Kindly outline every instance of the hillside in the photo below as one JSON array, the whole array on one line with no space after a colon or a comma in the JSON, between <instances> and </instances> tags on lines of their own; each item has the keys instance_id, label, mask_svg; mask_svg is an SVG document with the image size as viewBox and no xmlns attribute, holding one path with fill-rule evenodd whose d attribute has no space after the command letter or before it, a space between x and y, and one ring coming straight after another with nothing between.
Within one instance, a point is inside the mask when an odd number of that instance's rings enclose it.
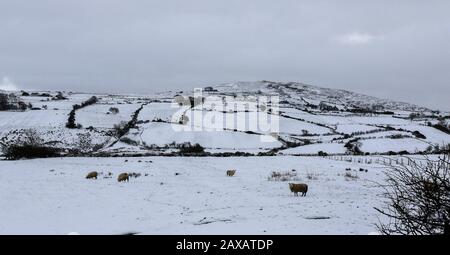
<instances>
[{"instance_id":1,"label":"hillside","mask_svg":"<svg viewBox=\"0 0 450 255\"><path fill-rule=\"evenodd\" d=\"M321 152L332 154L381 154L434 152L450 144L450 136L446 131L449 113L438 112L412 104L386 100L342 90L337 90L298 83L260 82L240 82L207 87L202 91L203 100L189 102L189 97L197 96L193 91L163 92L150 95L122 95L61 92L14 92L17 99L32 107L24 111L14 110L0 111L0 143L6 146L18 140L27 129L33 129L44 143L65 150L78 150L85 155L111 156L116 155L175 155L183 147L198 143L204 148L207 155L220 155L217 153L245 153L252 155L315 155ZM77 128L67 128L68 116L74 105L81 105L95 95L98 101L75 110L75 123ZM434 127L439 123L444 129Z\"/></svg>"}]
</instances>

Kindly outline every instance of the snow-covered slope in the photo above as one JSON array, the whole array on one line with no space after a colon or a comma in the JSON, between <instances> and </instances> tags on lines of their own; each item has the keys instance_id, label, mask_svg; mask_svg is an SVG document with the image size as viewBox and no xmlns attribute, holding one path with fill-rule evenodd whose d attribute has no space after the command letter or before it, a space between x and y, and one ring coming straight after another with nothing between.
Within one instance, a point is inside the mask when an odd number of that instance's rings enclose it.
<instances>
[{"instance_id":1,"label":"snow-covered slope","mask_svg":"<svg viewBox=\"0 0 450 255\"><path fill-rule=\"evenodd\" d=\"M372 207L381 205L379 194L382 190L374 186L372 182L381 180L381 169L376 165L357 164L320 158L280 157L198 158L148 157L144 158L76 158L27 160L18 162L8 161L0 162L0 179L5 180L0 187L0 234L64 234L75 232L82 234L119 234L128 233L151 234L365 234L376 231L377 215ZM306 197L296 197L290 192L287 181L272 181L268 179L272 171L293 171L297 172L296 180L309 183L309 190ZM128 183L117 183L117 175L125 171L140 173L140 178L131 178ZM97 180L85 179L87 173L95 170L102 173ZM353 168L357 179L349 179L344 176L348 167ZM233 178L226 176L225 171L232 168L238 170ZM358 167L370 168L367 173L357 171ZM314 176L313 180L308 179L308 175Z\"/></svg>"},{"instance_id":2,"label":"snow-covered slope","mask_svg":"<svg viewBox=\"0 0 450 255\"><path fill-rule=\"evenodd\" d=\"M312 103L310 104L325 102L328 104L344 107L367 107L371 108L396 110L413 111L431 111L427 108L415 105L410 103L398 102L390 100L378 98L357 93L344 90L340 90L320 87L296 82L287 82L287 83L267 81L259 81L257 82L239 82L224 84L215 87L219 92L234 93L240 92L249 93L253 93L257 92L266 93L272 93L280 95L282 98L294 103Z\"/></svg>"},{"instance_id":3,"label":"snow-covered slope","mask_svg":"<svg viewBox=\"0 0 450 255\"><path fill-rule=\"evenodd\" d=\"M189 103L189 96L199 96L192 91L163 92L152 95L118 95L77 93L63 92L65 100L55 100L56 92L15 92L16 96L25 103L33 105L33 110L19 111L0 111L0 140L3 144L13 142L16 137L26 129L35 129L45 142L57 142L61 148L79 148L79 137L88 135L92 153L132 153L176 151L182 143L198 143L210 152L264 152L290 154L310 154L322 151L331 154L355 153L345 144L352 143L360 148L362 153L411 152L421 152L450 144L450 135L432 126L440 121L447 125L449 113L432 111L426 108L407 103L396 102L359 94L347 91L324 88L293 82L285 83L265 81L257 82L238 82L208 87L200 96L204 99L193 105ZM65 127L68 120L68 115L74 105L79 105L94 95L99 100L94 104L76 110L75 121L78 125L78 129L69 129ZM135 114L137 116L134 123L122 134L117 130L126 127ZM409 118L411 114L415 114L416 118Z\"/></svg>"}]
</instances>

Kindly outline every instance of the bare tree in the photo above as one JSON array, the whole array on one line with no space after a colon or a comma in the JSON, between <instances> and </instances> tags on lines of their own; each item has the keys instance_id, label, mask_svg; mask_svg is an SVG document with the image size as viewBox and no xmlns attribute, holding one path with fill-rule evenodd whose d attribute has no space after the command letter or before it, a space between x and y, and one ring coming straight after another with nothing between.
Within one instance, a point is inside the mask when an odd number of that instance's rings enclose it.
<instances>
[{"instance_id":1,"label":"bare tree","mask_svg":"<svg viewBox=\"0 0 450 255\"><path fill-rule=\"evenodd\" d=\"M385 190L384 195L388 200L384 208L374 208L379 212L388 218L388 223L378 223L378 229L384 234L426 235L446 234L450 234L450 154L444 154L433 160L425 156L423 161L413 160L407 157L408 163L404 165L391 165L386 173L387 181L383 186Z\"/></svg>"}]
</instances>

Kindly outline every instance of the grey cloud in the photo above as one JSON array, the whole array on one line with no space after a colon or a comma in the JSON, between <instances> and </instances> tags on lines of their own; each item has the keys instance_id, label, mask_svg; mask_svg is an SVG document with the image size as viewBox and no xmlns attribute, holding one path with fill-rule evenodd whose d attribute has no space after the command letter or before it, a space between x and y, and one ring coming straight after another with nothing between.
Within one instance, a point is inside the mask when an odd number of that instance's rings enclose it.
<instances>
[{"instance_id":1,"label":"grey cloud","mask_svg":"<svg viewBox=\"0 0 450 255\"><path fill-rule=\"evenodd\" d=\"M346 89L381 97L411 102L434 108L450 110L450 104L447 98L450 93L450 45L450 17L446 14L450 7L450 1L265 1L258 0L236 1L195 1L129 1L107 0L39 1L1 0L0 5L0 77L10 77L19 87L33 89L55 89L144 93L168 89L184 89L211 84L244 80L298 81L321 86Z\"/></svg>"}]
</instances>

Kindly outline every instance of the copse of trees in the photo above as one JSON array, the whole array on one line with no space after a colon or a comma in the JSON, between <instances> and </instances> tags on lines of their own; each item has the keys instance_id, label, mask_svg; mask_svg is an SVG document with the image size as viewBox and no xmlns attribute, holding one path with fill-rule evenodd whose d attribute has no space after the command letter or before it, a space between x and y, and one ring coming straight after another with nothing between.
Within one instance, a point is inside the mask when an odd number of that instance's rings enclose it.
<instances>
[{"instance_id":1,"label":"copse of trees","mask_svg":"<svg viewBox=\"0 0 450 255\"><path fill-rule=\"evenodd\" d=\"M204 153L204 147L197 143L193 145L192 145L189 143L185 144L184 144L181 146L179 148L181 154L199 154Z\"/></svg>"},{"instance_id":2,"label":"copse of trees","mask_svg":"<svg viewBox=\"0 0 450 255\"><path fill-rule=\"evenodd\" d=\"M56 101L57 100L67 100L68 98L64 96L62 92L57 92L57 93L53 98L52 96L52 100Z\"/></svg>"},{"instance_id":3,"label":"copse of trees","mask_svg":"<svg viewBox=\"0 0 450 255\"><path fill-rule=\"evenodd\" d=\"M19 110L23 111L27 109L29 106L18 98L18 97L13 94L0 93L0 111L15 110Z\"/></svg>"}]
</instances>

